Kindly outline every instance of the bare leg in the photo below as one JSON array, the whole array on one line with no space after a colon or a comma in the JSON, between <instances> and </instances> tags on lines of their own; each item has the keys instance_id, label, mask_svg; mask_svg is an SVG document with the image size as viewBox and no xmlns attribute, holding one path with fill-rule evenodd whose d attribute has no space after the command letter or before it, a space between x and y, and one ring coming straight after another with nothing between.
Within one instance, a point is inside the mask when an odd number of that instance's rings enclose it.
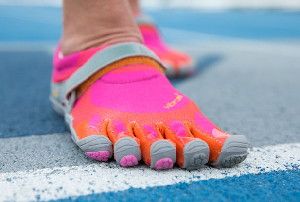
<instances>
[{"instance_id":1,"label":"bare leg","mask_svg":"<svg viewBox=\"0 0 300 202\"><path fill-rule=\"evenodd\" d=\"M64 11L63 18L63 34L61 44L63 53L66 54L86 49L104 44L112 44L120 42L141 42L141 36L131 11L129 3L123 0L106 0L96 1L74 0L63 0L63 7Z\"/></svg>"},{"instance_id":2,"label":"bare leg","mask_svg":"<svg viewBox=\"0 0 300 202\"><path fill-rule=\"evenodd\" d=\"M134 16L138 16L141 12L139 0L128 0L130 4L132 12L134 15Z\"/></svg>"}]
</instances>

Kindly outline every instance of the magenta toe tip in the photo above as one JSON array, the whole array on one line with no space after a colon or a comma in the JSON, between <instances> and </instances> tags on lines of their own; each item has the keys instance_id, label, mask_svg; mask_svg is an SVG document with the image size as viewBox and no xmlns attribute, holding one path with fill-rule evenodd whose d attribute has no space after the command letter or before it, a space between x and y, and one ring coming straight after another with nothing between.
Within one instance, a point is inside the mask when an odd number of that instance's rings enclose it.
<instances>
[{"instance_id":1,"label":"magenta toe tip","mask_svg":"<svg viewBox=\"0 0 300 202\"><path fill-rule=\"evenodd\" d=\"M123 157L122 158L120 161L120 165L123 167L130 167L134 166L138 164L138 160L137 160L136 156L132 155L127 155Z\"/></svg>"},{"instance_id":2,"label":"magenta toe tip","mask_svg":"<svg viewBox=\"0 0 300 202\"><path fill-rule=\"evenodd\" d=\"M162 170L174 168L173 167L174 164L172 159L170 158L163 158L159 160L158 160L155 165L155 169L158 170Z\"/></svg>"},{"instance_id":3,"label":"magenta toe tip","mask_svg":"<svg viewBox=\"0 0 300 202\"><path fill-rule=\"evenodd\" d=\"M89 151L91 152L85 152L86 156L87 156L92 159L100 161L108 161L110 154L110 152L108 151L91 151L93 152Z\"/></svg>"}]
</instances>

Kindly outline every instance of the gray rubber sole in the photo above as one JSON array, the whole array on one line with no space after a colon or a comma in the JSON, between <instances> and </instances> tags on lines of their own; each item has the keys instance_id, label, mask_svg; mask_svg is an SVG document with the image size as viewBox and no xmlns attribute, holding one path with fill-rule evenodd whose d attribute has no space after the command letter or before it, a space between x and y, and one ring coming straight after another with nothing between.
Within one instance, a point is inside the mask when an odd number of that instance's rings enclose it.
<instances>
[{"instance_id":1,"label":"gray rubber sole","mask_svg":"<svg viewBox=\"0 0 300 202\"><path fill-rule=\"evenodd\" d=\"M217 161L211 163L212 166L219 167L232 167L240 163L245 160L248 154L248 149L250 145L245 136L241 135L231 135L225 142L222 148L221 154L220 155Z\"/></svg>"},{"instance_id":2,"label":"gray rubber sole","mask_svg":"<svg viewBox=\"0 0 300 202\"><path fill-rule=\"evenodd\" d=\"M168 141L166 140L159 140L157 141L151 145L150 153L151 157L151 163L150 167L153 168L155 168L157 161L164 158L168 158L172 159L173 163L177 162L176 161L176 147Z\"/></svg>"},{"instance_id":3,"label":"gray rubber sole","mask_svg":"<svg viewBox=\"0 0 300 202\"><path fill-rule=\"evenodd\" d=\"M141 159L141 154L140 147L134 139L130 137L126 137L119 139L114 145L114 157L116 161L120 164L121 159L125 156L130 155L134 155L137 159L139 162Z\"/></svg>"},{"instance_id":4,"label":"gray rubber sole","mask_svg":"<svg viewBox=\"0 0 300 202\"><path fill-rule=\"evenodd\" d=\"M207 143L199 139L195 139L197 140L194 140L185 145L184 150L184 160L185 160L183 169L184 168L189 170L193 170L201 168L204 164L208 163L209 157L209 148L207 144Z\"/></svg>"},{"instance_id":5,"label":"gray rubber sole","mask_svg":"<svg viewBox=\"0 0 300 202\"><path fill-rule=\"evenodd\" d=\"M72 138L76 145L78 145L82 151L83 150L84 152L101 151L109 151L111 155L112 153L112 144L111 142L106 136L102 135L91 135L87 137L80 140L76 140L72 134Z\"/></svg>"}]
</instances>

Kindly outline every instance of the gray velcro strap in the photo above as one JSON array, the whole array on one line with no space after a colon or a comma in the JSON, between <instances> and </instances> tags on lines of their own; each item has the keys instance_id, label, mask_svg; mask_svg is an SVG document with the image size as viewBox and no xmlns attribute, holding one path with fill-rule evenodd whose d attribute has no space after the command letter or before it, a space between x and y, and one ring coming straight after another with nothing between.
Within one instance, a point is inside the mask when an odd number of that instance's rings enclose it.
<instances>
[{"instance_id":1,"label":"gray velcro strap","mask_svg":"<svg viewBox=\"0 0 300 202\"><path fill-rule=\"evenodd\" d=\"M151 51L143 45L135 42L128 43L123 43L111 46L100 51L96 53L81 67L68 79L64 83L62 95L64 95L65 101L67 101L71 92L77 87L88 79L94 74L108 65L119 60L130 57L138 56L142 56L151 58L155 60L163 67L163 66L159 61L158 57Z\"/></svg>"}]
</instances>

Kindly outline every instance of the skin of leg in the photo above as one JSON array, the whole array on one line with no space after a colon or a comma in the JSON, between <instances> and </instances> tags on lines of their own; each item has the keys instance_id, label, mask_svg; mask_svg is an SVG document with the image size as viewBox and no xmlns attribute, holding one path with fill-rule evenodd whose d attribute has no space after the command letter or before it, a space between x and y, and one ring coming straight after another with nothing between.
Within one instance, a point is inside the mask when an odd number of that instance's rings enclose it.
<instances>
[{"instance_id":1,"label":"skin of leg","mask_svg":"<svg viewBox=\"0 0 300 202\"><path fill-rule=\"evenodd\" d=\"M140 5L140 1L138 0L128 0L130 4L131 10L134 16L136 16L140 15L141 11Z\"/></svg>"},{"instance_id":2,"label":"skin of leg","mask_svg":"<svg viewBox=\"0 0 300 202\"><path fill-rule=\"evenodd\" d=\"M95 1L73 0L63 0L63 33L61 43L62 52L66 55L78 51L84 50L93 47L99 46L103 44L113 44L121 42L141 42L142 40L139 30L136 24L128 1L120 0L107 0Z\"/></svg>"}]
</instances>

